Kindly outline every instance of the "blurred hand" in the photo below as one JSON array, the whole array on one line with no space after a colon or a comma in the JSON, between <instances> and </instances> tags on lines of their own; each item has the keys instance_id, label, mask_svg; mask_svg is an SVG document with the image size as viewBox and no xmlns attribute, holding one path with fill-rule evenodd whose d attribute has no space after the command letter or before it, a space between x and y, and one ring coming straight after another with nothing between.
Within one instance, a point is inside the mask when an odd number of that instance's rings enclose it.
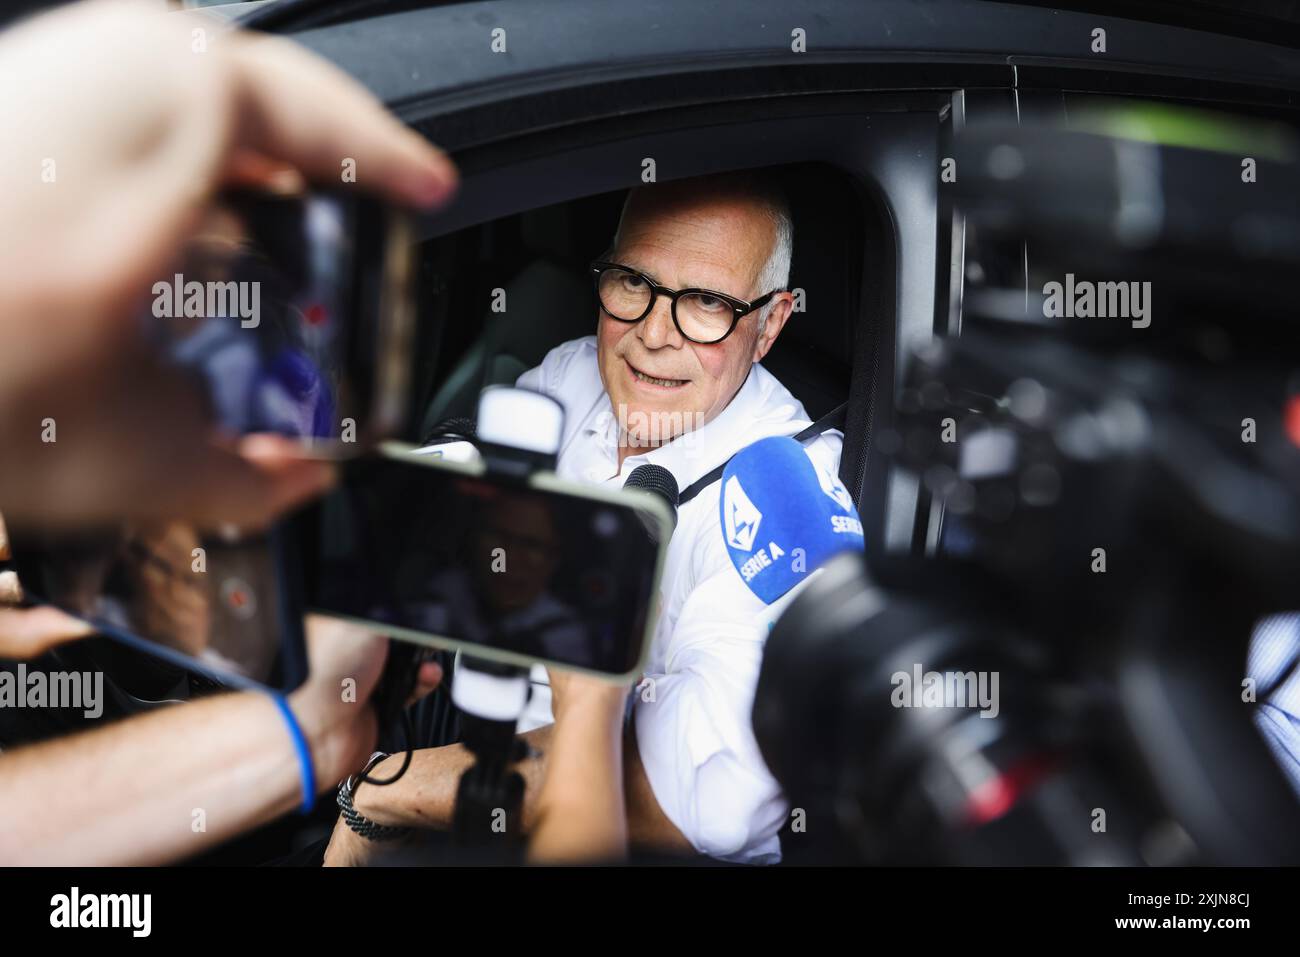
<instances>
[{"instance_id":1,"label":"blurred hand","mask_svg":"<svg viewBox=\"0 0 1300 957\"><path fill-rule=\"evenodd\" d=\"M536 822L526 851L529 862L551 864L606 862L620 859L627 854L628 830L624 792L623 719L628 693L627 686L577 673L548 668L555 722L548 750L545 780L536 799Z\"/></svg>"},{"instance_id":2,"label":"blurred hand","mask_svg":"<svg viewBox=\"0 0 1300 957\"><path fill-rule=\"evenodd\" d=\"M143 634L155 641L192 656L200 656L212 641L212 597L204 579L197 578L191 572L192 552L202 542L193 526L183 522L169 522L161 525L137 529L130 535L126 552L124 573L130 582L131 619Z\"/></svg>"},{"instance_id":3,"label":"blurred hand","mask_svg":"<svg viewBox=\"0 0 1300 957\"><path fill-rule=\"evenodd\" d=\"M0 571L0 658L24 660L38 657L57 645L92 634L93 630L85 623L51 607L17 608L23 599L23 590L15 571ZM0 562L11 560L12 555L4 520L0 514Z\"/></svg>"},{"instance_id":4,"label":"blurred hand","mask_svg":"<svg viewBox=\"0 0 1300 957\"><path fill-rule=\"evenodd\" d=\"M374 749L378 734L377 720L369 702L382 673L389 641L358 624L311 614L306 619L306 635L310 672L307 682L290 696L291 705L311 742L320 786L334 785L363 765ZM442 679L441 668L431 661L422 667L417 692L412 700L435 689Z\"/></svg>"},{"instance_id":5,"label":"blurred hand","mask_svg":"<svg viewBox=\"0 0 1300 957\"><path fill-rule=\"evenodd\" d=\"M337 820L322 862L326 866L367 866L380 845L365 838L350 829L341 817ZM421 663L415 690L408 700L408 707L438 687L443 677L442 667L432 660ZM371 772L381 777L390 776L394 769L381 767ZM351 771L361 767L359 762ZM367 751L366 758L373 752ZM399 760L393 757L390 761Z\"/></svg>"},{"instance_id":6,"label":"blurred hand","mask_svg":"<svg viewBox=\"0 0 1300 957\"><path fill-rule=\"evenodd\" d=\"M621 722L629 690L628 686L576 672L548 667L547 672L552 694L552 712L558 726L566 715L581 713L595 719L616 716Z\"/></svg>"},{"instance_id":7,"label":"blurred hand","mask_svg":"<svg viewBox=\"0 0 1300 957\"><path fill-rule=\"evenodd\" d=\"M440 686L443 676L443 668L435 661L425 661L420 664L415 687L407 702L408 707L413 705Z\"/></svg>"},{"instance_id":8,"label":"blurred hand","mask_svg":"<svg viewBox=\"0 0 1300 957\"><path fill-rule=\"evenodd\" d=\"M132 319L187 238L208 213L213 193L228 183L266 183L296 177L338 185L344 159L354 159L358 185L399 203L425 208L446 201L456 186L455 168L441 152L389 115L371 95L346 75L286 40L229 32L209 17L156 13L127 2L75 4L0 34L0 112L5 125L0 164L0 393L0 458L23 466L0 469L0 499L13 516L51 524L147 518L187 518L207 528L222 522L250 528L323 489L331 478L327 466L304 459L292 442L263 437L244 451L211 435L198 391L144 348Z\"/></svg>"}]
</instances>

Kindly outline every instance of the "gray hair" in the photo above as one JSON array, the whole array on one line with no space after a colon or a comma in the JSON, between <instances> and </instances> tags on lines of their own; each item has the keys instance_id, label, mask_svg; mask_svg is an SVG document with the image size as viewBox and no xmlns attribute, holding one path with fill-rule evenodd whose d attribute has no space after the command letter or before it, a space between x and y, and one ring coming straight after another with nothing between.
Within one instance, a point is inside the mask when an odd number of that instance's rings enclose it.
<instances>
[{"instance_id":1,"label":"gray hair","mask_svg":"<svg viewBox=\"0 0 1300 957\"><path fill-rule=\"evenodd\" d=\"M771 176L755 171L739 171L730 173L715 174L670 182L658 187L682 190L723 191L757 201L774 225L775 239L773 248L758 276L758 297L777 290L786 290L788 286L793 244L793 228L789 205L783 190ZM613 241L601 258L607 258L619 244L624 219L633 197L638 190L650 187L643 186L629 191L623 206ZM767 319L776 305L775 300L763 306L758 315L758 331L761 335Z\"/></svg>"},{"instance_id":2,"label":"gray hair","mask_svg":"<svg viewBox=\"0 0 1300 957\"><path fill-rule=\"evenodd\" d=\"M782 199L779 205L772 205L767 208L773 220L776 237L772 251L759 275L759 296L775 290L786 290L788 285L793 243L793 227L788 207ZM773 300L760 309L757 332L762 333L764 326L776 303Z\"/></svg>"}]
</instances>

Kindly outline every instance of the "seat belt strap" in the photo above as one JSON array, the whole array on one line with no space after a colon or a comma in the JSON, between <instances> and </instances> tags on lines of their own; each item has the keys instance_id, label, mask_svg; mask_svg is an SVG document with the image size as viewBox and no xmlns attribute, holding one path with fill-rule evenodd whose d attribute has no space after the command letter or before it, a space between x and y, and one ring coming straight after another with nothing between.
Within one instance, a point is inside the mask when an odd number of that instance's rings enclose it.
<instances>
[{"instance_id":1,"label":"seat belt strap","mask_svg":"<svg viewBox=\"0 0 1300 957\"><path fill-rule=\"evenodd\" d=\"M793 437L796 441L803 442L832 429L844 430L847 414L847 401L840 404ZM720 480L730 459L712 470L690 485L679 494L678 507L696 496L711 484Z\"/></svg>"}]
</instances>

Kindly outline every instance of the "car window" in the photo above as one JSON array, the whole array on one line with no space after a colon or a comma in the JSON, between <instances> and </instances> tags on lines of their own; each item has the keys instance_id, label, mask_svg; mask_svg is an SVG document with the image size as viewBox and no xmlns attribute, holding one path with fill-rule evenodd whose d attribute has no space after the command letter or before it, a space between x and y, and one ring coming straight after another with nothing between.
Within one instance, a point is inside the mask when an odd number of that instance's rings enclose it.
<instances>
[{"instance_id":1,"label":"car window","mask_svg":"<svg viewBox=\"0 0 1300 957\"><path fill-rule=\"evenodd\" d=\"M472 417L479 390L486 385L509 383L540 362L551 347L596 331L597 305L587 267L611 242L626 193L620 189L520 213L465 229L427 244L424 254L426 267L436 273L445 301L437 363L420 389L423 395L422 432L449 418ZM851 352L845 347L855 325L862 256L862 217L852 215L856 197L846 174L825 164L798 164L777 170L791 204L795 235L790 284L798 292L796 310L764 364L798 397L812 417L825 413L848 397Z\"/></svg>"}]
</instances>

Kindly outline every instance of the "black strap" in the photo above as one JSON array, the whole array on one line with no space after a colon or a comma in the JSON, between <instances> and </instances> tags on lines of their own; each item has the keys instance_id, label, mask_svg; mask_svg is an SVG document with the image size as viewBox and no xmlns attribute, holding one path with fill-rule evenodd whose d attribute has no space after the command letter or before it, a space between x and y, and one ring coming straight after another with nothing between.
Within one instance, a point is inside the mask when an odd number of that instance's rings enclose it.
<instances>
[{"instance_id":1,"label":"black strap","mask_svg":"<svg viewBox=\"0 0 1300 957\"><path fill-rule=\"evenodd\" d=\"M819 435L831 429L844 430L848 405L847 401L840 404L793 437L797 441L802 442ZM729 460L712 470L682 491L678 499L678 507L696 496L706 488L722 478Z\"/></svg>"}]
</instances>

